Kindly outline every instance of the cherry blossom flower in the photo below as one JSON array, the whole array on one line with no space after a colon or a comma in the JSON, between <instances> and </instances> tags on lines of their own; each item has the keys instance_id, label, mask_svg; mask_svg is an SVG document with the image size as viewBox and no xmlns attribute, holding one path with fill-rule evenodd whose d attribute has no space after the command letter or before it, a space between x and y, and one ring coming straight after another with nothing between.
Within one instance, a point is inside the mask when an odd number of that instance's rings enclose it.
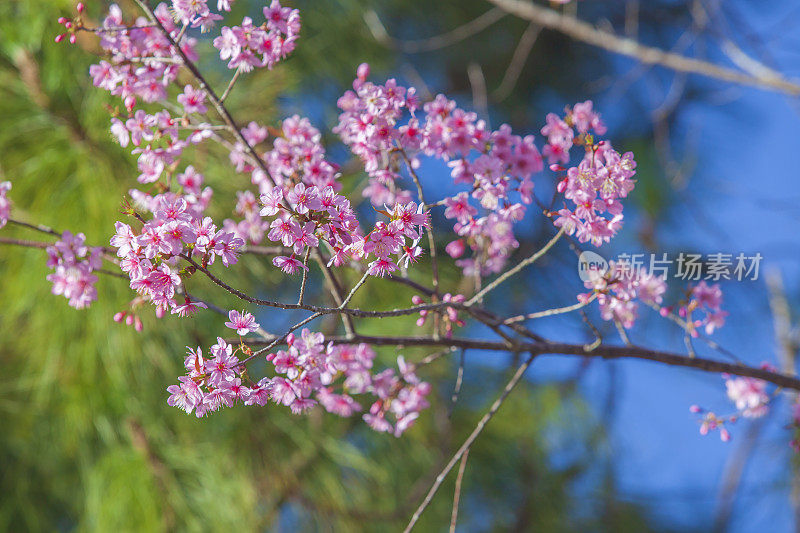
<instances>
[{"instance_id":1,"label":"cherry blossom flower","mask_svg":"<svg viewBox=\"0 0 800 533\"><path fill-rule=\"evenodd\" d=\"M228 328L236 330L238 335L247 335L248 333L257 331L260 327L252 314L245 312L240 312L235 310L231 310L228 315L229 321L224 324Z\"/></svg>"},{"instance_id":2,"label":"cherry blossom flower","mask_svg":"<svg viewBox=\"0 0 800 533\"><path fill-rule=\"evenodd\" d=\"M185 113L190 114L194 113L205 114L207 111L207 107L203 104L206 96L203 90L196 89L190 85L186 85L184 89L184 93L179 95L177 99L179 103L183 106Z\"/></svg>"}]
</instances>

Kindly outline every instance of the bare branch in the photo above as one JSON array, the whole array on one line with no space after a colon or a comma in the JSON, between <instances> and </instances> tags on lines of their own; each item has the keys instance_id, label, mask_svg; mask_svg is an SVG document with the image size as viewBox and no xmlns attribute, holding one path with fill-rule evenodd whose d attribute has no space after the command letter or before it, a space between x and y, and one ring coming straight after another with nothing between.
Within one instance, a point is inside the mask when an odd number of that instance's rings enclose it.
<instances>
[{"instance_id":1,"label":"bare branch","mask_svg":"<svg viewBox=\"0 0 800 533\"><path fill-rule=\"evenodd\" d=\"M656 64L676 71L696 74L711 78L742 85L772 90L795 96L800 94L800 84L781 77L759 75L757 76L705 61L669 52L653 47L643 45L633 39L620 37L608 31L601 30L572 16L563 15L554 10L523 0L487 0L510 13L545 27L562 33L576 40L622 55L630 57L647 64Z\"/></svg>"},{"instance_id":2,"label":"bare branch","mask_svg":"<svg viewBox=\"0 0 800 533\"><path fill-rule=\"evenodd\" d=\"M403 533L409 533L416 523L421 515L430 503L447 475L455 465L468 451L470 447L474 442L494 415L499 409L507 397L521 379L525 372L532 362L535 356L532 353L527 359L517 370L500 395L487 412L481 419L473 431L437 477L434 483L423 501L413 515L409 523Z\"/></svg>"},{"instance_id":3,"label":"bare branch","mask_svg":"<svg viewBox=\"0 0 800 533\"><path fill-rule=\"evenodd\" d=\"M389 35L385 27L375 11L370 9L364 13L363 18L375 40L388 47L395 48L407 53L415 53L431 51L446 47L462 41L478 33L498 21L506 15L502 9L493 8L473 20L446 33L425 39L406 41L393 38Z\"/></svg>"}]
</instances>

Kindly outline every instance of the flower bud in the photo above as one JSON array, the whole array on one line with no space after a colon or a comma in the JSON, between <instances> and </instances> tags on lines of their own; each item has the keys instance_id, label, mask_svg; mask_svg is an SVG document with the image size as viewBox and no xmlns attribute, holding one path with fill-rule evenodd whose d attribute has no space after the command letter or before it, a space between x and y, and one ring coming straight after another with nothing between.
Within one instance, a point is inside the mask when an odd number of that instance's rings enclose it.
<instances>
[{"instance_id":1,"label":"flower bud","mask_svg":"<svg viewBox=\"0 0 800 533\"><path fill-rule=\"evenodd\" d=\"M362 81L366 80L370 73L370 68L368 63L361 63L357 69L357 78Z\"/></svg>"},{"instance_id":2,"label":"flower bud","mask_svg":"<svg viewBox=\"0 0 800 533\"><path fill-rule=\"evenodd\" d=\"M458 239L451 242L446 246L445 251L454 259L462 256L465 250L465 246L462 239Z\"/></svg>"}]
</instances>

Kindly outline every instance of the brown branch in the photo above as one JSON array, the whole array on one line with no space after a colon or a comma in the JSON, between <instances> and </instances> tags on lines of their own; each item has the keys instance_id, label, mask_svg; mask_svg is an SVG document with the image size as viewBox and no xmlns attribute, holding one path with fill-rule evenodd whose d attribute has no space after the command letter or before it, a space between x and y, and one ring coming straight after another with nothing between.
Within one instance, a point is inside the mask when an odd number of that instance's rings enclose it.
<instances>
[{"instance_id":1,"label":"brown branch","mask_svg":"<svg viewBox=\"0 0 800 533\"><path fill-rule=\"evenodd\" d=\"M800 379L794 376L761 368L700 357L690 357L676 353L650 349L634 345L628 346L619 346L603 344L593 347L580 344L533 341L519 341L515 347L516 351L532 353L537 356L542 355L570 355L584 357L592 357L610 360L619 359L640 359L678 367L690 368L717 373L727 373L740 376L761 379L780 387L800 391ZM378 336L356 335L352 338L344 337L330 337L326 339L336 344L366 343L378 346L440 346L456 348L496 351L509 351L505 342L482 339L472 339L455 337L447 339L438 339L422 336ZM249 344L260 345L265 341L245 341Z\"/></svg>"}]
</instances>

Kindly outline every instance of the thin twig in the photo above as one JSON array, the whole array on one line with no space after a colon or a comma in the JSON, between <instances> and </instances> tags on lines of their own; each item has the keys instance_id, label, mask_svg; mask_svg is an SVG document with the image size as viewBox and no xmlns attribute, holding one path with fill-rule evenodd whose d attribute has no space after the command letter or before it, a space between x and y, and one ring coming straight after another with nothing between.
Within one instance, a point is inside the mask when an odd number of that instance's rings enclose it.
<instances>
[{"instance_id":1,"label":"thin twig","mask_svg":"<svg viewBox=\"0 0 800 533\"><path fill-rule=\"evenodd\" d=\"M460 353L459 364L454 389L451 398L451 404L449 412L448 417L452 416L452 413L458 400L462 385L463 381L464 368L465 364L465 354L466 350L462 348Z\"/></svg>"},{"instance_id":2,"label":"thin twig","mask_svg":"<svg viewBox=\"0 0 800 533\"><path fill-rule=\"evenodd\" d=\"M530 319L535 319L562 314L578 310L586 306L597 297L597 293L592 293L592 295L585 301L574 304L573 305L550 309L517 316L506 319L503 323L508 324L519 322Z\"/></svg>"},{"instance_id":3,"label":"thin twig","mask_svg":"<svg viewBox=\"0 0 800 533\"><path fill-rule=\"evenodd\" d=\"M311 248L307 248L303 260L303 264L305 268L303 270L302 278L299 296L298 301L298 305L303 305L308 275L308 270L307 266L310 249Z\"/></svg>"},{"instance_id":4,"label":"thin twig","mask_svg":"<svg viewBox=\"0 0 800 533\"><path fill-rule=\"evenodd\" d=\"M473 431L437 477L435 481L422 502L412 516L403 533L409 533L419 519L422 513L429 505L447 475L461 458L468 450L483 430L487 424L499 409L509 394L514 388L520 380L534 359L534 354L530 354L526 361L519 367L500 395L487 412L481 419Z\"/></svg>"},{"instance_id":5,"label":"thin twig","mask_svg":"<svg viewBox=\"0 0 800 533\"><path fill-rule=\"evenodd\" d=\"M37 224L33 224L18 220L9 218L8 223L20 226L25 228L59 237L62 237L63 233L57 231L45 225Z\"/></svg>"},{"instance_id":6,"label":"thin twig","mask_svg":"<svg viewBox=\"0 0 800 533\"><path fill-rule=\"evenodd\" d=\"M487 293L494 289L509 278L537 260L548 252L553 245L559 240L564 233L564 229L562 227L558 233L539 250L502 274L492 282L487 285L467 302L466 305L470 306L481 300Z\"/></svg>"},{"instance_id":7,"label":"thin twig","mask_svg":"<svg viewBox=\"0 0 800 533\"><path fill-rule=\"evenodd\" d=\"M459 505L462 487L463 478L469 454L469 449L467 449L462 457L457 475L455 488L453 505L451 514L450 533L455 533L458 515Z\"/></svg>"},{"instance_id":8,"label":"thin twig","mask_svg":"<svg viewBox=\"0 0 800 533\"><path fill-rule=\"evenodd\" d=\"M234 85L238 79L242 71L241 67L237 67L237 68L228 85L220 97L220 103L224 102L230 93Z\"/></svg>"},{"instance_id":9,"label":"thin twig","mask_svg":"<svg viewBox=\"0 0 800 533\"><path fill-rule=\"evenodd\" d=\"M493 8L471 21L450 31L443 34L424 39L406 41L393 38L389 35L385 27L375 11L370 9L364 13L363 18L375 40L386 46L398 49L407 53L417 53L437 50L455 44L474 35L503 18L506 14L502 9Z\"/></svg>"},{"instance_id":10,"label":"thin twig","mask_svg":"<svg viewBox=\"0 0 800 533\"><path fill-rule=\"evenodd\" d=\"M514 89L532 49L541 31L541 26L535 23L530 23L521 36L500 84L492 94L492 98L497 102L501 102L507 98Z\"/></svg>"}]
</instances>

